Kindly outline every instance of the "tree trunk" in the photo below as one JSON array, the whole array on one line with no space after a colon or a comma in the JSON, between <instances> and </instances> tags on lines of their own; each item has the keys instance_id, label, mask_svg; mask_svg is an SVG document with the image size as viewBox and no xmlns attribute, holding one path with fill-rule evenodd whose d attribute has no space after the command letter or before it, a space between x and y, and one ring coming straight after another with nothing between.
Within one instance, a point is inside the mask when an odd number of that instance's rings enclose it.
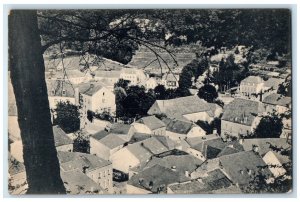
<instances>
[{"instance_id":1,"label":"tree trunk","mask_svg":"<svg viewBox=\"0 0 300 202\"><path fill-rule=\"evenodd\" d=\"M28 187L27 194L61 194L66 193L63 183L60 176L60 169L56 149L54 143L54 139L51 122L51 118L45 78L45 69L41 46L41 40L39 35L36 11L24 10L11 10L9 17L9 61L10 75L15 95L18 112L18 120L21 133L21 137L23 145L23 154L27 177Z\"/></svg>"}]
</instances>

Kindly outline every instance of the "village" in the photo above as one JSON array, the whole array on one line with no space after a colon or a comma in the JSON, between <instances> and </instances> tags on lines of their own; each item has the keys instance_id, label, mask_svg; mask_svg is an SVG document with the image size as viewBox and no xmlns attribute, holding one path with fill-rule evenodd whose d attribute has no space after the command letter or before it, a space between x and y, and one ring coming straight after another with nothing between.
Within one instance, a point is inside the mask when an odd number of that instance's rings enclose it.
<instances>
[{"instance_id":1,"label":"village","mask_svg":"<svg viewBox=\"0 0 300 202\"><path fill-rule=\"evenodd\" d=\"M255 181L257 175L264 176L265 186L272 185L278 178L291 179L290 171L291 157L292 124L291 117L291 95L286 93L291 77L291 68L289 63L282 64L278 59L250 65L249 74L236 84L218 84L207 78L221 71L220 64L230 60L230 55L234 55L234 62L238 65L244 62L243 52L247 51L247 47L238 46L231 49L223 49L217 54L202 56L208 60L208 68L196 78L193 77L187 94L172 96L181 85L184 68L194 59L202 60L193 55L189 58L183 55L186 60L175 68L162 68L157 62L145 67L139 65L143 59L144 52L139 52L127 66L104 58L98 63L92 62L98 59L92 55L79 56L75 55L53 58L44 56L46 70L45 77L48 90L49 105L52 117L54 138L60 164L61 176L68 194L191 194L214 193L247 193L254 183L264 183ZM25 167L23 163L22 144L18 122L17 111L11 83L9 83L9 187L12 194L24 194L27 188ZM60 104L75 106L79 114L76 132L66 127L66 123L57 121L60 115L56 109ZM200 92L203 86L213 86L217 94L210 100L211 93L208 89L202 97ZM280 129L271 133L276 124L280 125ZM266 126L270 127L270 134L266 134ZM133 99L124 99L134 94ZM167 92L171 92L169 97L164 96ZM81 61L84 56L86 61Z\"/></svg>"}]
</instances>

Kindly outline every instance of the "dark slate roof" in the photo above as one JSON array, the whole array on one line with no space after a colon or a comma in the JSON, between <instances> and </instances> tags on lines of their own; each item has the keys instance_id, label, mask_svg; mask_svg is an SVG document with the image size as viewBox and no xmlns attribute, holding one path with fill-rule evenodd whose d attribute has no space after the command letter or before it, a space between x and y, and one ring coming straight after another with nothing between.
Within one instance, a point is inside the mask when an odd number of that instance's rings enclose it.
<instances>
[{"instance_id":1,"label":"dark slate roof","mask_svg":"<svg viewBox=\"0 0 300 202\"><path fill-rule=\"evenodd\" d=\"M165 118L162 119L166 126L166 130L169 131L176 133L182 134L186 134L192 129L193 125L193 123L192 122L188 122L175 119Z\"/></svg>"},{"instance_id":2,"label":"dark slate roof","mask_svg":"<svg viewBox=\"0 0 300 202\"><path fill-rule=\"evenodd\" d=\"M149 138L153 136L151 134L141 133L134 133L131 138L129 142L129 144L136 143L134 142L139 142Z\"/></svg>"},{"instance_id":3,"label":"dark slate roof","mask_svg":"<svg viewBox=\"0 0 300 202\"><path fill-rule=\"evenodd\" d=\"M177 143L169 138L170 137L164 136L157 136L159 135L155 136L155 138L161 142L165 147L167 147L168 150L172 150L175 149L176 145L177 147Z\"/></svg>"},{"instance_id":4,"label":"dark slate roof","mask_svg":"<svg viewBox=\"0 0 300 202\"><path fill-rule=\"evenodd\" d=\"M159 119L154 116L147 116L149 117L144 117L140 119L136 122L141 123L142 123L146 125L150 130L153 130L164 127L166 126L164 122L163 122Z\"/></svg>"},{"instance_id":5,"label":"dark slate roof","mask_svg":"<svg viewBox=\"0 0 300 202\"><path fill-rule=\"evenodd\" d=\"M273 93L275 94L272 94L264 98L263 103L275 105L285 106L286 107L291 104L291 97L286 97L279 94Z\"/></svg>"},{"instance_id":6,"label":"dark slate roof","mask_svg":"<svg viewBox=\"0 0 300 202\"><path fill-rule=\"evenodd\" d=\"M100 140L109 134L109 132L105 130L101 130L103 131L100 131L92 135L93 138L99 140Z\"/></svg>"},{"instance_id":7,"label":"dark slate roof","mask_svg":"<svg viewBox=\"0 0 300 202\"><path fill-rule=\"evenodd\" d=\"M235 98L234 100L224 107L224 112L222 118L222 120L239 123L240 124L251 126L255 118L258 114L259 113L263 112L263 107L261 103L257 101L249 100L250 99Z\"/></svg>"},{"instance_id":8,"label":"dark slate roof","mask_svg":"<svg viewBox=\"0 0 300 202\"><path fill-rule=\"evenodd\" d=\"M175 172L168 168L159 165L155 165L145 170L133 176L132 176L128 182L129 185L132 185L139 188L147 190L151 192L156 193L158 189L158 188L162 187L162 192L166 193L167 185L177 182L183 182L191 180L184 175L179 172Z\"/></svg>"},{"instance_id":9,"label":"dark slate roof","mask_svg":"<svg viewBox=\"0 0 300 202\"><path fill-rule=\"evenodd\" d=\"M238 183L240 185L246 185L252 180L253 174L258 172L260 169L260 167L264 167L266 166L265 162L263 160L260 156L256 154L252 151L243 151L245 152L240 152L228 155L226 155L219 157L220 162L224 170L228 175L234 183ZM264 168L262 171L264 175L271 175L271 173L269 169L268 168ZM248 173L248 171L251 171L251 174Z\"/></svg>"},{"instance_id":10,"label":"dark slate roof","mask_svg":"<svg viewBox=\"0 0 300 202\"><path fill-rule=\"evenodd\" d=\"M53 126L53 132L54 136L55 144L56 147L64 145L73 144L72 138L71 140L62 129L57 125L58 126Z\"/></svg>"},{"instance_id":11,"label":"dark slate roof","mask_svg":"<svg viewBox=\"0 0 300 202\"><path fill-rule=\"evenodd\" d=\"M192 146L192 148L198 151L199 151L208 159L216 158L218 155L227 145L221 138L215 138L217 139L212 139L203 141L196 145Z\"/></svg>"},{"instance_id":12,"label":"dark slate roof","mask_svg":"<svg viewBox=\"0 0 300 202\"><path fill-rule=\"evenodd\" d=\"M67 81L57 80L46 80L48 96L53 96L66 97L70 97L74 98L75 96L75 92L74 87L71 83ZM65 94L62 92L65 91Z\"/></svg>"},{"instance_id":13,"label":"dark slate roof","mask_svg":"<svg viewBox=\"0 0 300 202\"><path fill-rule=\"evenodd\" d=\"M110 133L118 134L122 134L127 135L131 127L131 125L119 123L116 123L112 125L110 129Z\"/></svg>"}]
</instances>

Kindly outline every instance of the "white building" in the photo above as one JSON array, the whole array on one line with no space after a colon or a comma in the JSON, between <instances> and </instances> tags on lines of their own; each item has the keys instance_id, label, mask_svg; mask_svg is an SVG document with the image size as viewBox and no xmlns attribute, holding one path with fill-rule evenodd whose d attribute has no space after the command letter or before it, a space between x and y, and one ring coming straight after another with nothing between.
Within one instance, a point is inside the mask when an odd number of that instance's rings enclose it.
<instances>
[{"instance_id":1,"label":"white building","mask_svg":"<svg viewBox=\"0 0 300 202\"><path fill-rule=\"evenodd\" d=\"M259 94L263 89L264 83L262 78L258 76L250 76L241 81L239 89L239 92L243 95L247 96L251 96L253 94Z\"/></svg>"},{"instance_id":2,"label":"white building","mask_svg":"<svg viewBox=\"0 0 300 202\"><path fill-rule=\"evenodd\" d=\"M86 115L88 110L92 111L96 113L109 112L110 114L114 114L116 110L115 97L114 93L109 89L97 82L92 82L94 83L81 84L76 91L78 91L77 103L81 105L83 109L84 116Z\"/></svg>"},{"instance_id":3,"label":"white building","mask_svg":"<svg viewBox=\"0 0 300 202\"><path fill-rule=\"evenodd\" d=\"M146 80L147 77L143 71L144 70L133 68L123 68L121 71L120 78L125 79L123 80L128 80L130 81L130 85L136 85Z\"/></svg>"}]
</instances>

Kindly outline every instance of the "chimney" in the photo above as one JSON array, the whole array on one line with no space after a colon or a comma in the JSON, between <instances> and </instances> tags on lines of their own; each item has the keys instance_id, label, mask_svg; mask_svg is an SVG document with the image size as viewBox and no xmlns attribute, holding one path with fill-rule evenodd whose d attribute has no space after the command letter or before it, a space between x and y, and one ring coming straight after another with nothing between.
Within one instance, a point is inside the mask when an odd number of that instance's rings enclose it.
<instances>
[{"instance_id":1,"label":"chimney","mask_svg":"<svg viewBox=\"0 0 300 202\"><path fill-rule=\"evenodd\" d=\"M171 169L172 171L176 171L176 166L172 166Z\"/></svg>"},{"instance_id":2,"label":"chimney","mask_svg":"<svg viewBox=\"0 0 300 202\"><path fill-rule=\"evenodd\" d=\"M252 170L251 169L247 169L248 176L249 175L253 174L252 173Z\"/></svg>"},{"instance_id":3,"label":"chimney","mask_svg":"<svg viewBox=\"0 0 300 202\"><path fill-rule=\"evenodd\" d=\"M239 144L243 145L244 141L244 138L240 138L239 140Z\"/></svg>"},{"instance_id":4,"label":"chimney","mask_svg":"<svg viewBox=\"0 0 300 202\"><path fill-rule=\"evenodd\" d=\"M242 174L243 176L244 172L243 170L242 170L240 170L240 174Z\"/></svg>"}]
</instances>

